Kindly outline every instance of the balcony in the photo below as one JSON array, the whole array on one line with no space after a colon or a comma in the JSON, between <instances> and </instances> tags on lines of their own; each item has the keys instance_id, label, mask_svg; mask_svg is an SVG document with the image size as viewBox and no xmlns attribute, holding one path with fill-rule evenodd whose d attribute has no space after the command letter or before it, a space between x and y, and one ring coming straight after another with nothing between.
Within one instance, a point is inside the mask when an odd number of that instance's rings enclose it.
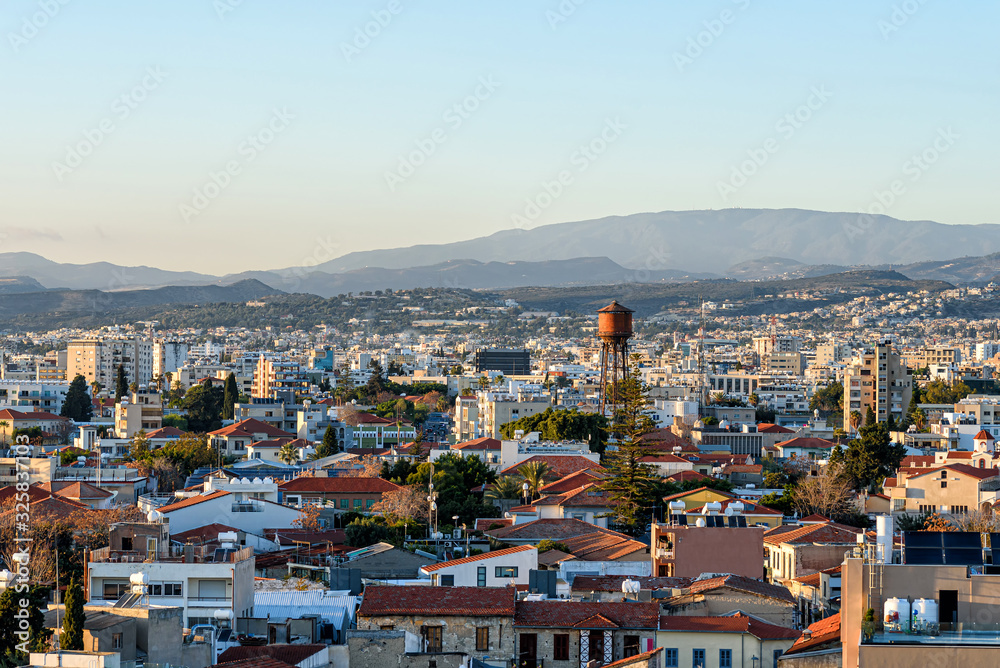
<instances>
[{"instance_id":1,"label":"balcony","mask_svg":"<svg viewBox=\"0 0 1000 668\"><path fill-rule=\"evenodd\" d=\"M251 558L253 554L253 547L246 547L220 555L220 560L216 560L216 551L214 547L201 545L170 546L162 545L157 551L152 553L142 550L117 550L113 551L108 547L93 550L90 554L90 563L149 563L153 562L172 563L235 563Z\"/></svg>"},{"instance_id":2,"label":"balcony","mask_svg":"<svg viewBox=\"0 0 1000 668\"><path fill-rule=\"evenodd\" d=\"M673 549L657 548L656 551L656 558L661 559L674 560L674 553Z\"/></svg>"},{"instance_id":3,"label":"balcony","mask_svg":"<svg viewBox=\"0 0 1000 668\"><path fill-rule=\"evenodd\" d=\"M231 508L232 512L264 512L264 504L258 501L245 501L243 502L237 502L232 504Z\"/></svg>"}]
</instances>

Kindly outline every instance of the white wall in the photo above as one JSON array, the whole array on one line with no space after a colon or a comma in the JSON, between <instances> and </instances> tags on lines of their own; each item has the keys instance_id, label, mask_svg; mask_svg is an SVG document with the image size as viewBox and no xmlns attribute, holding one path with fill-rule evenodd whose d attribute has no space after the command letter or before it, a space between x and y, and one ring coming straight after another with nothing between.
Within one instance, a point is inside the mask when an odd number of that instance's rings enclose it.
<instances>
[{"instance_id":1,"label":"white wall","mask_svg":"<svg viewBox=\"0 0 1000 668\"><path fill-rule=\"evenodd\" d=\"M508 586L512 580L517 584L527 585L529 580L529 571L538 567L537 552L535 548L492 558L487 557L471 562L438 569L431 572L432 579L435 574L440 582L440 575L449 574L454 575L454 586L478 586L478 570L481 566L486 568L486 587L499 587ZM517 577L496 577L496 567L517 567Z\"/></svg>"}]
</instances>

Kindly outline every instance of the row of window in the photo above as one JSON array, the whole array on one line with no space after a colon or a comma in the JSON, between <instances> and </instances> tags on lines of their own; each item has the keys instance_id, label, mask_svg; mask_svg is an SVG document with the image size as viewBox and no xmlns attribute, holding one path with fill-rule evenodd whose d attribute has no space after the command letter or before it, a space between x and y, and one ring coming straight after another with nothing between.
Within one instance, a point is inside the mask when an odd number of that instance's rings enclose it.
<instances>
[{"instance_id":1,"label":"row of window","mask_svg":"<svg viewBox=\"0 0 1000 668\"><path fill-rule=\"evenodd\" d=\"M155 582L149 584L147 591L150 596L173 596L178 597L183 595L183 586L181 582ZM106 600L117 599L126 593L130 591L130 584L117 582L105 582L103 586L103 595Z\"/></svg>"},{"instance_id":2,"label":"row of window","mask_svg":"<svg viewBox=\"0 0 1000 668\"><path fill-rule=\"evenodd\" d=\"M664 652L665 668L678 668L680 665L680 650L676 648L665 648ZM707 668L707 655L705 649L692 649L692 665L696 668ZM719 668L733 668L733 650L729 649L720 649L718 664ZM782 650L775 650L773 657L773 665L778 666L778 657L782 655ZM757 660L755 656L755 666Z\"/></svg>"}]
</instances>

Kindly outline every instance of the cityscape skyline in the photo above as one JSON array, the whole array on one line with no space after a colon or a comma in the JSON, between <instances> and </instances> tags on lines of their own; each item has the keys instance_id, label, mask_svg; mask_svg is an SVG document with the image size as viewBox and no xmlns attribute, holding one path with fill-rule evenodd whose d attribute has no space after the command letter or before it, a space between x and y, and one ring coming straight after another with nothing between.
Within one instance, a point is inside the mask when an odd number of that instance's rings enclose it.
<instances>
[{"instance_id":1,"label":"cityscape skyline","mask_svg":"<svg viewBox=\"0 0 1000 668\"><path fill-rule=\"evenodd\" d=\"M570 1L539 6L469 7L453 2L430 10L398 0L329 7L310 1L291 14L274 6L220 0L139 11L120 1L82 10L74 3L15 2L8 6L0 85L19 94L5 110L0 252L31 251L58 262L112 262L218 274L296 265L318 238L334 240L330 258L356 251L412 245L416 229L422 244L470 239L509 229L651 211L790 207L831 211L869 211L897 180L904 185L884 211L895 218L957 224L995 223L988 169L998 134L986 110L996 107L997 93L986 86L998 49L986 33L1000 9L984 3L965 5L839 3L836 8L765 6L742 0L707 7L638 2L611 7ZM154 262L135 251L155 248Z\"/></svg>"}]
</instances>

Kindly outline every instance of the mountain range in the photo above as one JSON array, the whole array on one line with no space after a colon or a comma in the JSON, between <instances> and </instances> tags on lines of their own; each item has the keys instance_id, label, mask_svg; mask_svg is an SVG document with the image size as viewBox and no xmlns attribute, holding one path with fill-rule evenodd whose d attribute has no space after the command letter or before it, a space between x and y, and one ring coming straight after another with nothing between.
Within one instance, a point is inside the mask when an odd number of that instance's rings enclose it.
<instances>
[{"instance_id":1,"label":"mountain range","mask_svg":"<svg viewBox=\"0 0 1000 668\"><path fill-rule=\"evenodd\" d=\"M0 253L0 294L26 293L63 288L117 292L169 286L226 286L252 279L275 291L310 293L328 297L343 293L390 288L441 287L492 289L532 286L577 286L628 283L671 283L703 279L778 280L813 277L858 270L896 271L912 279L964 284L991 281L1000 271L1000 225L946 225L930 221L903 221L888 217L787 209L771 210L729 209L702 211L645 213L503 231L466 241L350 253L307 270L297 267L249 271L225 276L163 270L150 266L124 267L109 263L61 264L27 252ZM968 256L971 248L988 255Z\"/></svg>"}]
</instances>

